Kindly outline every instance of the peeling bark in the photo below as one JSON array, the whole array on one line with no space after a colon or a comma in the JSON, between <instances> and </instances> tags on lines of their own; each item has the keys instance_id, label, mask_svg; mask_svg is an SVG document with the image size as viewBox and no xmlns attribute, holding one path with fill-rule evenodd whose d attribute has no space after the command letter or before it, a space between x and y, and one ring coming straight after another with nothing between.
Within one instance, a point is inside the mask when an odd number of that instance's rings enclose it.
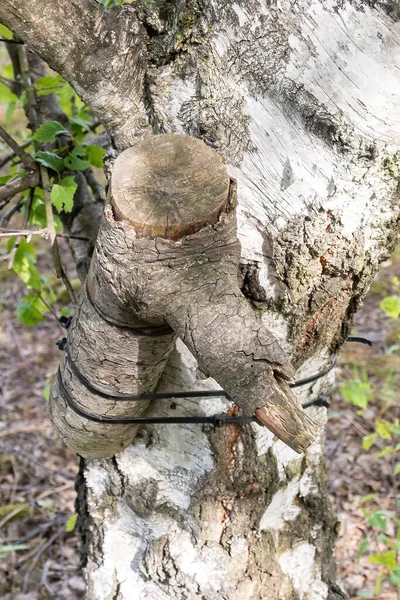
<instances>
[{"instance_id":1,"label":"peeling bark","mask_svg":"<svg viewBox=\"0 0 400 600\"><path fill-rule=\"evenodd\" d=\"M138 4L108 12L91 5L99 15L90 20L88 49L73 32L65 43L77 46L95 67L86 87L83 71L69 66L66 54L58 58L53 44L61 25L50 35L42 21L43 35L38 31L37 6L52 28L50 10L78 10L76 2L32 2L5 0L0 9L0 18L50 62L73 84L113 135L120 150L135 144L139 136L153 133L184 133L201 138L227 160L229 175L238 181L238 234L241 246L242 289L265 327L279 339L283 350L294 358L297 378L308 376L327 365L349 331L351 319L383 259L388 255L397 237L399 213L399 154L398 58L399 32L397 2L352 0L289 0L267 2L259 0ZM332 554L335 525L327 498L322 441L316 441L302 458L257 425L233 426L216 432L205 426L142 427L132 445L113 459L86 461L80 478L81 530L87 543L87 600L165 599L248 600L336 600L345 597L334 581ZM156 391L212 389L217 384L204 373L181 342L172 352ZM227 402L207 400L150 406L150 415L214 414L233 409ZM95 23L114 34L126 17L136 38L121 35L116 48L100 46L104 62L93 57ZM330 389L331 374L304 389L295 390L299 400L311 399ZM327 410L311 406L307 413L323 427ZM134 46L137 58L123 61Z\"/></svg>"}]
</instances>

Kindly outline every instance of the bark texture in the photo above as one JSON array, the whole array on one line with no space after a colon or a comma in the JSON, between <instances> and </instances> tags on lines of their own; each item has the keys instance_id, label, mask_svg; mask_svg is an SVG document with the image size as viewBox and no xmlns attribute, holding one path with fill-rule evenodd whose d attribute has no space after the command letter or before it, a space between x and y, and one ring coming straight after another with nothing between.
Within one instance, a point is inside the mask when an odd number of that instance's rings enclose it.
<instances>
[{"instance_id":1,"label":"bark texture","mask_svg":"<svg viewBox=\"0 0 400 600\"><path fill-rule=\"evenodd\" d=\"M362 0L204 1L190 0L180 3L135 4L116 10L111 32L124 13L134 20L133 31L144 31L144 70L139 72L129 61L116 80L108 63L104 68L106 97L82 89L82 94L116 138L121 150L131 145L149 130L136 125L144 113L153 133L185 133L203 139L226 159L229 175L238 180L238 231L241 247L242 288L267 329L271 330L294 361L297 379L325 367L348 333L352 317L382 261L388 255L397 235L399 200L399 30L397 2L366 2ZM188 426L145 427L131 446L113 459L84 462L80 478L81 530L87 545L88 600L168 599L245 600L337 600L343 597L332 572L332 544L335 527L327 499L322 443L317 442L300 458L263 428L248 425L215 432L208 427ZM191 354L179 343L171 355L157 390L210 389L216 383L199 371ZM5 0L0 7L0 18L49 60L56 49L39 41L42 34L30 13L50 2ZM222 402L204 400L152 407L152 414L213 414L230 408ZM298 393L299 399L314 398L330 387L330 375ZM132 46L122 35L115 57L118 66ZM79 89L78 76L60 60L59 69ZM313 407L307 412L322 425L326 417L326 409ZM129 94L124 86L143 90Z\"/></svg>"},{"instance_id":2,"label":"bark texture","mask_svg":"<svg viewBox=\"0 0 400 600\"><path fill-rule=\"evenodd\" d=\"M292 378L293 367L274 336L266 328L240 291L238 279L240 250L237 235L235 208L237 196L232 192L226 168L220 157L202 142L188 136L162 135L153 137L122 153L116 162L113 173L111 206L107 206L97 240L87 291L82 296L81 303L50 401L53 425L67 444L86 458L108 457L125 448L132 440L137 427L121 424L119 428L110 423L105 434L100 424L90 420L89 413L103 419L139 416L147 406L145 402L105 400L96 395L97 381L107 381L103 373L104 365L96 372L99 355L91 356L92 372L88 377L86 362L80 355L78 361L72 356L75 348L95 349L122 366L122 374L115 381L129 379L130 365L136 361L142 370L133 383L134 393L152 391L166 363L173 338L172 332L166 339L141 340L125 365L127 345L115 330L115 343L110 344L109 318L121 324L136 322L156 326L170 325L196 357L203 372L213 377L248 416L254 416L297 452L303 452L315 438L317 428L301 407L285 381ZM93 326L93 303L99 306L105 321L104 330ZM90 382L89 399L84 391L85 384L79 372ZM69 385L64 384L65 369L68 373Z\"/></svg>"}]
</instances>

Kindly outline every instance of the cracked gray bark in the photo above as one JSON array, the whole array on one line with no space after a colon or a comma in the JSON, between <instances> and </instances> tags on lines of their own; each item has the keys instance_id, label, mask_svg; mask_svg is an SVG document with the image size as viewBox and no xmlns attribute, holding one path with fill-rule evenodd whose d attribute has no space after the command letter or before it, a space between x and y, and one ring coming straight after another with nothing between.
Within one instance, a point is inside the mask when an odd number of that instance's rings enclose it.
<instances>
[{"instance_id":1,"label":"cracked gray bark","mask_svg":"<svg viewBox=\"0 0 400 600\"><path fill-rule=\"evenodd\" d=\"M229 175L238 181L238 218L242 287L255 312L293 360L297 379L325 367L350 330L352 317L382 261L392 249L398 230L399 133L398 3L392 1L334 0L199 2L140 4L104 11L94 3L41 0L4 0L0 7L0 19L67 78L107 127L121 152L149 133L185 133L202 139L226 159ZM112 459L83 462L79 481L80 525L86 551L87 600L168 600L336 600L344 595L335 582L332 554L336 527L329 506L321 438L300 459L264 428L256 426L230 427L218 432L196 426L142 427L132 445ZM156 388L158 392L216 388L215 380L207 377L179 339ZM150 416L208 415L235 409L220 400L189 401L148 407ZM330 390L330 376L295 394L304 402ZM313 407L307 413L323 427L326 409ZM95 39L108 30L116 46ZM111 304L115 319L126 316L117 305ZM106 375L113 383L111 360Z\"/></svg>"},{"instance_id":2,"label":"cracked gray bark","mask_svg":"<svg viewBox=\"0 0 400 600\"><path fill-rule=\"evenodd\" d=\"M93 413L92 405L96 405L95 415L99 417L140 416L147 406L142 402L105 402L94 394L89 395L69 367L71 360L92 385L110 380L103 371L105 361L90 357L94 368L88 378L87 360L74 350L102 347L101 356L124 362L124 355L118 356L117 348L126 344L120 340L116 346L109 344L110 334L107 325L102 333L101 326L93 327L93 314L87 314L91 302L100 308L105 319L127 326L135 321L162 326L168 324L192 352L204 373L213 377L248 416L255 415L259 421L297 452L304 452L315 438L318 429L301 407L285 381L292 379L294 370L276 338L265 327L239 289L238 279L240 248L237 238L235 209L236 199L223 160L202 142L188 136L161 135L148 139L119 155L113 169L111 207L107 206L98 237L90 275L87 283L91 300L84 294L69 338L68 347L50 401L52 423L66 444L86 458L111 457L132 442L137 427L97 424L66 409L65 402L69 398L87 413ZM137 352L130 355L127 371L135 361L143 364L143 355L155 363L149 384L147 371L138 375L131 394L152 391L165 366L171 347L172 334L167 341L162 339L137 341ZM90 323L90 332L81 330L80 322ZM65 369L68 373L68 385L63 390Z\"/></svg>"}]
</instances>

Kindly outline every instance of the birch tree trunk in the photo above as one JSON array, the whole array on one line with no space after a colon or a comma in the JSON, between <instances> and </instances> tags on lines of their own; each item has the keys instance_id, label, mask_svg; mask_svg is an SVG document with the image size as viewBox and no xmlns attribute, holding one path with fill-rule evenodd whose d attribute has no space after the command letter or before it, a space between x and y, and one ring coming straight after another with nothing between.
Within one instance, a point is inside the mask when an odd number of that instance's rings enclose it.
<instances>
[{"instance_id":1,"label":"birch tree trunk","mask_svg":"<svg viewBox=\"0 0 400 600\"><path fill-rule=\"evenodd\" d=\"M3 0L0 19L68 79L106 127L120 152L150 134L175 133L199 137L223 156L238 187L238 237L241 245L240 286L249 303L292 358L298 380L326 368L350 331L352 318L375 275L380 262L388 256L396 240L399 213L400 53L400 9L397 1L329 0L244 0L234 3L222 0L140 3L104 10L91 1ZM336 521L329 504L323 446L327 409L313 405L306 412L320 427L318 438L304 455L299 455L257 424L231 425L221 429L197 425L143 426L131 446L111 459L82 460L78 483L80 526L84 550L88 600L337 600L345 596L335 581L333 557ZM178 339L156 391L214 390L216 382L204 375L183 343ZM151 404L148 416L210 415L235 410L227 401L207 399ZM295 392L303 404L330 390L333 372Z\"/></svg>"}]
</instances>

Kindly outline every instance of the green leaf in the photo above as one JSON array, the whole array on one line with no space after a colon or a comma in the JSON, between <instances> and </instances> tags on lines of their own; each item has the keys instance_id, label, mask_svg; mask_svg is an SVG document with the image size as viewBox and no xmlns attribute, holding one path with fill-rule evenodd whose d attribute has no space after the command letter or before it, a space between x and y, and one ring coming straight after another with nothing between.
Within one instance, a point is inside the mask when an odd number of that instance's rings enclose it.
<instances>
[{"instance_id":1,"label":"green leaf","mask_svg":"<svg viewBox=\"0 0 400 600\"><path fill-rule=\"evenodd\" d=\"M87 159L92 166L99 168L103 168L103 159L106 153L104 149L94 145L85 145L87 155Z\"/></svg>"},{"instance_id":2,"label":"green leaf","mask_svg":"<svg viewBox=\"0 0 400 600\"><path fill-rule=\"evenodd\" d=\"M13 176L7 175L3 176L0 176L0 184L1 186L8 182L11 178Z\"/></svg>"},{"instance_id":3,"label":"green leaf","mask_svg":"<svg viewBox=\"0 0 400 600\"><path fill-rule=\"evenodd\" d=\"M47 228L47 220L44 200L42 198L35 196L30 210L29 217L29 222L32 224L37 226L41 228Z\"/></svg>"},{"instance_id":4,"label":"green leaf","mask_svg":"<svg viewBox=\"0 0 400 600\"><path fill-rule=\"evenodd\" d=\"M0 545L0 555L5 555L11 552L16 551L24 550L28 548L28 544L7 544L5 545Z\"/></svg>"},{"instance_id":5,"label":"green leaf","mask_svg":"<svg viewBox=\"0 0 400 600\"><path fill-rule=\"evenodd\" d=\"M16 521L21 520L29 516L31 512L31 508L30 504L26 503L15 503L11 504L0 506L0 521L12 513L14 513L13 516L8 518L8 522Z\"/></svg>"},{"instance_id":6,"label":"green leaf","mask_svg":"<svg viewBox=\"0 0 400 600\"><path fill-rule=\"evenodd\" d=\"M397 561L396 552L392 550L379 554L373 555L368 556L368 561L372 564L379 564L385 566L389 571L393 571L397 566Z\"/></svg>"},{"instance_id":7,"label":"green leaf","mask_svg":"<svg viewBox=\"0 0 400 600\"><path fill-rule=\"evenodd\" d=\"M19 97L18 100L17 104L18 108L25 108L23 107L27 104L28 100L27 92L24 90Z\"/></svg>"},{"instance_id":8,"label":"green leaf","mask_svg":"<svg viewBox=\"0 0 400 600\"><path fill-rule=\"evenodd\" d=\"M57 121L47 121L38 128L33 136L33 139L38 142L44 143L45 142L54 142L57 136L61 134L68 134L68 131Z\"/></svg>"},{"instance_id":9,"label":"green leaf","mask_svg":"<svg viewBox=\"0 0 400 600\"><path fill-rule=\"evenodd\" d=\"M52 152L46 151L38 151L32 155L36 162L40 163L47 168L49 168L59 173L63 170L64 166L64 162L62 158L61 158L56 154Z\"/></svg>"},{"instance_id":10,"label":"green leaf","mask_svg":"<svg viewBox=\"0 0 400 600\"><path fill-rule=\"evenodd\" d=\"M17 237L18 236L13 236L9 238L7 244L7 253L10 253L12 250L15 244Z\"/></svg>"},{"instance_id":11,"label":"green leaf","mask_svg":"<svg viewBox=\"0 0 400 600\"><path fill-rule=\"evenodd\" d=\"M391 428L391 424L387 421L381 420L383 421L378 421L376 425L376 431L380 438L388 440L392 440Z\"/></svg>"},{"instance_id":12,"label":"green leaf","mask_svg":"<svg viewBox=\"0 0 400 600\"><path fill-rule=\"evenodd\" d=\"M361 543L357 552L357 561L359 561L361 556L363 555L369 544L369 539L367 538L365 538Z\"/></svg>"},{"instance_id":13,"label":"green leaf","mask_svg":"<svg viewBox=\"0 0 400 600\"><path fill-rule=\"evenodd\" d=\"M16 107L16 101L11 101L13 102L9 102L7 108L5 115L5 121L7 126L9 126Z\"/></svg>"},{"instance_id":14,"label":"green leaf","mask_svg":"<svg viewBox=\"0 0 400 600\"><path fill-rule=\"evenodd\" d=\"M59 75L55 76L46 76L39 79L35 81L34 86L39 96L47 95L53 93L62 89L66 84L65 80Z\"/></svg>"},{"instance_id":15,"label":"green leaf","mask_svg":"<svg viewBox=\"0 0 400 600\"><path fill-rule=\"evenodd\" d=\"M13 263L13 270L27 286L36 289L41 289L41 283L39 274L35 266L36 260L36 256L34 248L32 244L27 242L24 237L20 242L16 251Z\"/></svg>"},{"instance_id":16,"label":"green leaf","mask_svg":"<svg viewBox=\"0 0 400 600\"><path fill-rule=\"evenodd\" d=\"M54 205L60 213L63 209L65 212L71 212L73 207L73 198L76 190L78 186L75 181L73 176L68 176L70 177L66 177L58 184L53 185L51 192L51 200Z\"/></svg>"},{"instance_id":17,"label":"green leaf","mask_svg":"<svg viewBox=\"0 0 400 600\"><path fill-rule=\"evenodd\" d=\"M76 130L82 129L86 132L89 132L90 130L91 118L90 120L86 120L76 116L69 118L71 124L77 126Z\"/></svg>"},{"instance_id":18,"label":"green leaf","mask_svg":"<svg viewBox=\"0 0 400 600\"><path fill-rule=\"evenodd\" d=\"M388 446L385 448L375 456L377 456L377 458L381 458L390 454L394 453L394 447L392 446Z\"/></svg>"},{"instance_id":19,"label":"green leaf","mask_svg":"<svg viewBox=\"0 0 400 600\"><path fill-rule=\"evenodd\" d=\"M376 440L378 436L377 433L374 433L368 436L364 436L362 441L362 445L363 449L368 450L369 450Z\"/></svg>"},{"instance_id":20,"label":"green leaf","mask_svg":"<svg viewBox=\"0 0 400 600\"><path fill-rule=\"evenodd\" d=\"M368 522L371 526L376 527L382 530L382 531L386 531L387 525L387 516L385 511L377 511L368 517Z\"/></svg>"},{"instance_id":21,"label":"green leaf","mask_svg":"<svg viewBox=\"0 0 400 600\"><path fill-rule=\"evenodd\" d=\"M368 502L376 498L377 494L369 494L364 496L363 496L360 501L361 504Z\"/></svg>"},{"instance_id":22,"label":"green leaf","mask_svg":"<svg viewBox=\"0 0 400 600\"><path fill-rule=\"evenodd\" d=\"M352 380L340 388L340 392L343 397L344 398L353 404L363 409L367 408L368 400L372 391L371 384L368 382L363 382L359 380Z\"/></svg>"},{"instance_id":23,"label":"green leaf","mask_svg":"<svg viewBox=\"0 0 400 600\"><path fill-rule=\"evenodd\" d=\"M2 67L0 71L2 76L9 79L14 79L14 71L12 63L10 63L7 65Z\"/></svg>"},{"instance_id":24,"label":"green leaf","mask_svg":"<svg viewBox=\"0 0 400 600\"><path fill-rule=\"evenodd\" d=\"M33 326L40 322L44 321L43 313L48 311L48 309L44 303L34 294L28 294L18 303L17 308L17 315L18 321L22 324L26 326Z\"/></svg>"},{"instance_id":25,"label":"green leaf","mask_svg":"<svg viewBox=\"0 0 400 600\"><path fill-rule=\"evenodd\" d=\"M72 170L84 170L90 167L90 163L86 160L86 149L81 146L76 146L70 154L64 159L64 163L66 167Z\"/></svg>"},{"instance_id":26,"label":"green leaf","mask_svg":"<svg viewBox=\"0 0 400 600\"><path fill-rule=\"evenodd\" d=\"M0 104L8 104L14 102L16 102L18 98L17 97L8 87L8 86L1 82L0 83Z\"/></svg>"},{"instance_id":27,"label":"green leaf","mask_svg":"<svg viewBox=\"0 0 400 600\"><path fill-rule=\"evenodd\" d=\"M394 469L394 476L397 476L400 472L400 463L397 463Z\"/></svg>"},{"instance_id":28,"label":"green leaf","mask_svg":"<svg viewBox=\"0 0 400 600\"><path fill-rule=\"evenodd\" d=\"M17 308L17 315L18 321L22 324L26 326L33 326L40 322L44 320L43 314L25 298L18 303Z\"/></svg>"},{"instance_id":29,"label":"green leaf","mask_svg":"<svg viewBox=\"0 0 400 600\"><path fill-rule=\"evenodd\" d=\"M70 314L70 308L67 306L63 306L61 310L61 316L66 317L68 317Z\"/></svg>"},{"instance_id":30,"label":"green leaf","mask_svg":"<svg viewBox=\"0 0 400 600\"><path fill-rule=\"evenodd\" d=\"M389 582L393 585L395 585L400 588L400 567L398 566L396 566L393 570L389 578Z\"/></svg>"},{"instance_id":31,"label":"green leaf","mask_svg":"<svg viewBox=\"0 0 400 600\"><path fill-rule=\"evenodd\" d=\"M46 385L43 390L43 395L46 401L48 402L50 398L50 393L51 387L50 385Z\"/></svg>"},{"instance_id":32,"label":"green leaf","mask_svg":"<svg viewBox=\"0 0 400 600\"><path fill-rule=\"evenodd\" d=\"M375 587L374 591L375 595L379 596L381 592L382 585L382 581L386 578L386 575L384 574L380 574L377 578L375 583Z\"/></svg>"},{"instance_id":33,"label":"green leaf","mask_svg":"<svg viewBox=\"0 0 400 600\"><path fill-rule=\"evenodd\" d=\"M0 24L0 37L4 39L10 40L13 39L13 35L11 31L6 27L4 25Z\"/></svg>"},{"instance_id":34,"label":"green leaf","mask_svg":"<svg viewBox=\"0 0 400 600\"><path fill-rule=\"evenodd\" d=\"M65 527L65 531L69 533L70 532L74 531L76 524L78 515L76 514L78 513L75 513L71 515L71 516L68 520Z\"/></svg>"},{"instance_id":35,"label":"green leaf","mask_svg":"<svg viewBox=\"0 0 400 600\"><path fill-rule=\"evenodd\" d=\"M394 296L389 296L384 298L381 302L379 306L385 313L389 317L395 319L399 318L400 314L400 296L392 295Z\"/></svg>"}]
</instances>

